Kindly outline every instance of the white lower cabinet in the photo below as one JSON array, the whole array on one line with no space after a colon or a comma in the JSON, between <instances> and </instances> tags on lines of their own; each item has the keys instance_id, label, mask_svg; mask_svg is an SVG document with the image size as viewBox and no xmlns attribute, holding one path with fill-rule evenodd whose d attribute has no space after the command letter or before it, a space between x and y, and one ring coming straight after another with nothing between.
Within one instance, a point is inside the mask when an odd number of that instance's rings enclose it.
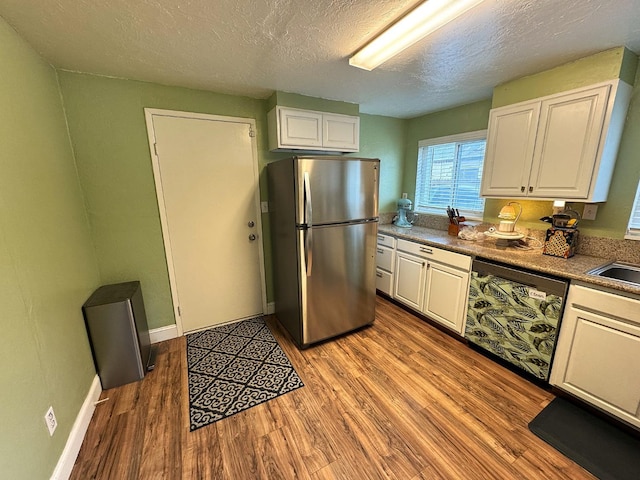
<instances>
[{"instance_id":1,"label":"white lower cabinet","mask_svg":"<svg viewBox=\"0 0 640 480\"><path fill-rule=\"evenodd\" d=\"M571 285L562 322L550 379L551 384L635 426L640 428L640 376L637 369L640 364L640 299L631 298L578 285Z\"/></svg>"},{"instance_id":2,"label":"white lower cabinet","mask_svg":"<svg viewBox=\"0 0 640 480\"><path fill-rule=\"evenodd\" d=\"M377 268L390 272L394 272L395 250L394 249L380 245L377 245L376 250L376 262Z\"/></svg>"},{"instance_id":3,"label":"white lower cabinet","mask_svg":"<svg viewBox=\"0 0 640 480\"><path fill-rule=\"evenodd\" d=\"M468 293L469 273L434 262L428 264L423 313L436 321L462 335L464 330L465 319L464 310Z\"/></svg>"},{"instance_id":4,"label":"white lower cabinet","mask_svg":"<svg viewBox=\"0 0 640 480\"><path fill-rule=\"evenodd\" d=\"M376 288L377 290L390 296L392 296L393 292L393 274L378 268L376 271Z\"/></svg>"},{"instance_id":5,"label":"white lower cabinet","mask_svg":"<svg viewBox=\"0 0 640 480\"><path fill-rule=\"evenodd\" d=\"M424 258L419 257L400 251L396 251L396 266L395 279L394 298L399 301L417 310L422 311L425 283L426 279L425 275L427 263Z\"/></svg>"},{"instance_id":6,"label":"white lower cabinet","mask_svg":"<svg viewBox=\"0 0 640 480\"><path fill-rule=\"evenodd\" d=\"M398 240L396 253L394 298L459 334L463 336L464 330L466 309L471 262L471 257L440 249L403 240Z\"/></svg>"},{"instance_id":7,"label":"white lower cabinet","mask_svg":"<svg viewBox=\"0 0 640 480\"><path fill-rule=\"evenodd\" d=\"M393 296L394 278L395 250L395 238L384 234L378 234L376 250L376 289L390 296Z\"/></svg>"}]
</instances>

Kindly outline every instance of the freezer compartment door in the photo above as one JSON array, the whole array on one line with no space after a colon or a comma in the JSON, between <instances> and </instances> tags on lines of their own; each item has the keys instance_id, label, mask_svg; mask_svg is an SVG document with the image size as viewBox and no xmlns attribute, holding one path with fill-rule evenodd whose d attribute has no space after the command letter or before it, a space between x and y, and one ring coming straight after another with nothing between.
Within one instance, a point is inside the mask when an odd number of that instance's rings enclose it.
<instances>
[{"instance_id":1,"label":"freezer compartment door","mask_svg":"<svg viewBox=\"0 0 640 480\"><path fill-rule=\"evenodd\" d=\"M375 265L377 222L339 226L319 227L299 231L301 257L302 303L302 342L303 346L342 334L373 322L375 315Z\"/></svg>"},{"instance_id":2,"label":"freezer compartment door","mask_svg":"<svg viewBox=\"0 0 640 480\"><path fill-rule=\"evenodd\" d=\"M489 274L473 271L471 274L465 336L469 341L535 376L540 379L548 380L551 361L556 341L558 325L563 309L563 297L547 293L536 289L529 284L519 283Z\"/></svg>"},{"instance_id":3,"label":"freezer compartment door","mask_svg":"<svg viewBox=\"0 0 640 480\"><path fill-rule=\"evenodd\" d=\"M296 224L301 225L322 225L346 222L354 220L370 219L378 217L378 194L379 160L336 157L318 158L297 157L296 162Z\"/></svg>"}]
</instances>

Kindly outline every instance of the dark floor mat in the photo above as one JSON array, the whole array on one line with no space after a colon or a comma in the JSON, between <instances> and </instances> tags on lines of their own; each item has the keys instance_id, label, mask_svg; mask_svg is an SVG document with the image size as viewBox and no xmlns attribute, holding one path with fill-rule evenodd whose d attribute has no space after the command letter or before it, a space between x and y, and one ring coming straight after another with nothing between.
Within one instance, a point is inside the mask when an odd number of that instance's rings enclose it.
<instances>
[{"instance_id":1,"label":"dark floor mat","mask_svg":"<svg viewBox=\"0 0 640 480\"><path fill-rule=\"evenodd\" d=\"M302 381L279 344L270 331L263 318L261 317L220 326L187 335L187 358L191 431L225 418L304 386Z\"/></svg>"},{"instance_id":2,"label":"dark floor mat","mask_svg":"<svg viewBox=\"0 0 640 480\"><path fill-rule=\"evenodd\" d=\"M640 476L640 439L613 424L562 398L556 398L529 423L529 429L536 435L594 475L603 480L638 480Z\"/></svg>"}]
</instances>

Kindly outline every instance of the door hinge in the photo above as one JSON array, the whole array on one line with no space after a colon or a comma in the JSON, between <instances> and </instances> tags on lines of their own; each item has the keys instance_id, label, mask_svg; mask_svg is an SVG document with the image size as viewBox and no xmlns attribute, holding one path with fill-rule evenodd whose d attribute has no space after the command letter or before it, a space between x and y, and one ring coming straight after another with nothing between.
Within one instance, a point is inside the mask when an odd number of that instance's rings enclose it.
<instances>
[{"instance_id":1,"label":"door hinge","mask_svg":"<svg viewBox=\"0 0 640 480\"><path fill-rule=\"evenodd\" d=\"M154 150L156 158L158 156L157 143L154 143Z\"/></svg>"},{"instance_id":2,"label":"door hinge","mask_svg":"<svg viewBox=\"0 0 640 480\"><path fill-rule=\"evenodd\" d=\"M177 307L178 313L178 315L181 316L181 307L179 306Z\"/></svg>"},{"instance_id":3,"label":"door hinge","mask_svg":"<svg viewBox=\"0 0 640 480\"><path fill-rule=\"evenodd\" d=\"M250 138L254 138L256 135L251 125L249 128L249 136Z\"/></svg>"}]
</instances>

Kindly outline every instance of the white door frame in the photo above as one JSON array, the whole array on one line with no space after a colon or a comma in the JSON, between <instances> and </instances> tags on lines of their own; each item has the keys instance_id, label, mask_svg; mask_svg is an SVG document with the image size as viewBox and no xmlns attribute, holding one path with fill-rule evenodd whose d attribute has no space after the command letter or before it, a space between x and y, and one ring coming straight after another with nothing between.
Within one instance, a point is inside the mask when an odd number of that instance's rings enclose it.
<instances>
[{"instance_id":1,"label":"white door frame","mask_svg":"<svg viewBox=\"0 0 640 480\"><path fill-rule=\"evenodd\" d=\"M184 332L180 313L178 308L179 304L176 285L176 280L171 247L163 189L161 179L159 159L155 150L156 138L153 123L153 116L162 116L246 124L250 126L250 131L254 133L251 137L254 179L254 203L256 210L256 230L260 239L258 243L260 264L261 286L262 306L263 314L267 312L266 291L266 281L264 259L263 233L261 219L258 160L256 138L256 124L255 119L214 115L189 112L148 108L144 108L156 192L162 230L164 247L168 269L171 293L178 335L182 336Z\"/></svg>"}]
</instances>

